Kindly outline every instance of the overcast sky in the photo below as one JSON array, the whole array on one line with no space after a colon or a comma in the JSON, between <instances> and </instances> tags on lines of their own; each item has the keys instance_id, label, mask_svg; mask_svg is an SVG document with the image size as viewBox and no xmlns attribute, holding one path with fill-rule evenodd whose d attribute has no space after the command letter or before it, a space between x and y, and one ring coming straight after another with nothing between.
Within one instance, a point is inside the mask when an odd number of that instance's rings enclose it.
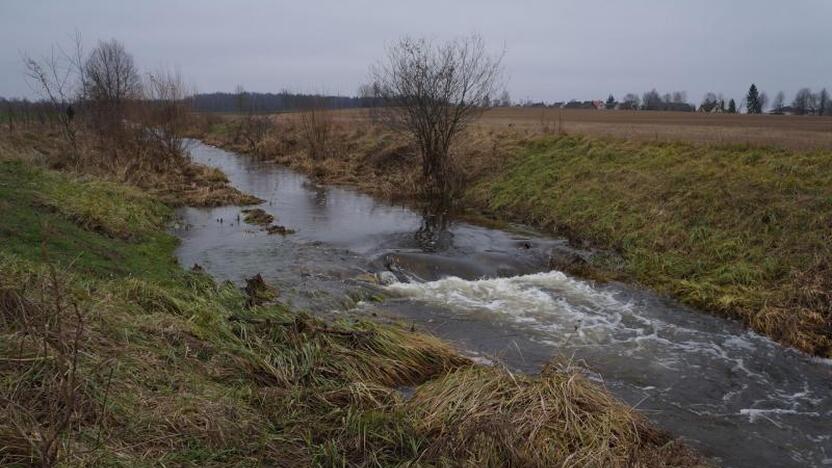
<instances>
[{"instance_id":1,"label":"overcast sky","mask_svg":"<svg viewBox=\"0 0 832 468\"><path fill-rule=\"evenodd\" d=\"M366 78L368 66L383 55L385 45L406 34L441 40L477 32L495 52L506 50L504 62L509 76L508 89L514 99L558 100L600 98L656 88L661 92L686 89L690 101L698 102L706 91L722 92L728 97L741 98L752 81L771 96L783 89L790 97L799 87L832 87L832 0L712 0L426 1L319 1L315 0L269 1L164 0L116 1L0 0L0 96L32 95L21 74L20 52L38 55L48 52L52 43L67 42L77 29L90 47L99 39L115 38L123 42L142 68L176 67L200 91L232 90L238 83L253 91L289 90L352 94Z\"/></svg>"}]
</instances>

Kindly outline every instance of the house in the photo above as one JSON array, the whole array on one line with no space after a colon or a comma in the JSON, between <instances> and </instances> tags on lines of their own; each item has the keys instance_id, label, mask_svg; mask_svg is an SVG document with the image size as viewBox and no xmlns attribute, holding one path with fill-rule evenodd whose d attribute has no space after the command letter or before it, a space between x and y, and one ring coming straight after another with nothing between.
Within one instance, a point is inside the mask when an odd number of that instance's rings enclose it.
<instances>
[{"instance_id":1,"label":"house","mask_svg":"<svg viewBox=\"0 0 832 468\"><path fill-rule=\"evenodd\" d=\"M717 101L707 101L702 103L699 107L698 111L700 112L715 113L719 113L724 112L724 103Z\"/></svg>"}]
</instances>

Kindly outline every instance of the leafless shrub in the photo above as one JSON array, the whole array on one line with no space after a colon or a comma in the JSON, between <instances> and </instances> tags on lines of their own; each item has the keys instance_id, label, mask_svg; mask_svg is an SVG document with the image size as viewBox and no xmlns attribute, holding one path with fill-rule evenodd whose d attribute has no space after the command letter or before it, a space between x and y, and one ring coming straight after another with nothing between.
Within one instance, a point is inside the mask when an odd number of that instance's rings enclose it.
<instances>
[{"instance_id":1,"label":"leafless shrub","mask_svg":"<svg viewBox=\"0 0 832 468\"><path fill-rule=\"evenodd\" d=\"M478 35L468 37L437 45L426 39L404 38L388 49L387 57L370 70L373 80L378 86L378 92L385 104L381 109L384 122L392 128L405 133L417 141L422 159L422 175L425 180L428 194L445 198L451 193L449 172L452 167L450 160L450 149L457 135L484 111L487 99L501 87L502 73L501 56L492 56L487 53L484 42Z\"/></svg>"},{"instance_id":2,"label":"leafless shrub","mask_svg":"<svg viewBox=\"0 0 832 468\"><path fill-rule=\"evenodd\" d=\"M250 113L241 121L238 130L238 139L244 140L249 146L250 151L254 151L259 143L268 136L274 127L273 122L269 116L263 115L257 115Z\"/></svg>"},{"instance_id":3,"label":"leafless shrub","mask_svg":"<svg viewBox=\"0 0 832 468\"><path fill-rule=\"evenodd\" d=\"M327 158L331 153L331 136L333 128L333 124L331 116L324 108L320 101L315 101L299 114L299 120L302 137L306 145L309 156L314 160L321 160Z\"/></svg>"},{"instance_id":4,"label":"leafless shrub","mask_svg":"<svg viewBox=\"0 0 832 468\"><path fill-rule=\"evenodd\" d=\"M76 69L69 57L58 48L53 46L50 54L40 59L35 59L27 55L22 56L25 74L30 87L44 100L51 104L60 123L62 132L72 149L72 160L77 163L79 156L77 130L74 124L74 112L71 105L78 91L75 73Z\"/></svg>"},{"instance_id":5,"label":"leafless shrub","mask_svg":"<svg viewBox=\"0 0 832 468\"><path fill-rule=\"evenodd\" d=\"M143 125L147 134L168 160L177 160L185 155L187 151L185 133L189 124L190 110L187 99L189 94L180 73L166 70L161 70L147 75L144 88L144 96L145 112Z\"/></svg>"},{"instance_id":6,"label":"leafless shrub","mask_svg":"<svg viewBox=\"0 0 832 468\"><path fill-rule=\"evenodd\" d=\"M102 135L115 136L123 129L129 104L141 97L141 81L138 70L134 63L132 55L128 53L123 44L113 39L113 40L99 42L98 46L91 52L84 62L82 80L84 97L91 112L96 127Z\"/></svg>"},{"instance_id":7,"label":"leafless shrub","mask_svg":"<svg viewBox=\"0 0 832 468\"><path fill-rule=\"evenodd\" d=\"M34 302L19 291L11 289L0 289L0 329L17 350L17 355L1 358L0 368L27 367L27 372L9 372L17 377L0 396L0 403L4 421L0 422L0 432L7 440L0 449L0 463L34 463L47 467L56 466L64 444L62 438L70 428L82 405L81 378L79 371L80 344L85 332L84 318L79 306L68 299L65 288L56 271L51 268L42 301Z\"/></svg>"}]
</instances>

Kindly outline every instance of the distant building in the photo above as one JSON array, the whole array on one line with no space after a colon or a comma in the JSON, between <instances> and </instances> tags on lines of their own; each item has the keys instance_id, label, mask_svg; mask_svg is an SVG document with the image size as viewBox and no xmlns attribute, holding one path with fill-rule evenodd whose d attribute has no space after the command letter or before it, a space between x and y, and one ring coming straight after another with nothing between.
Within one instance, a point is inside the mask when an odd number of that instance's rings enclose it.
<instances>
[{"instance_id":1,"label":"distant building","mask_svg":"<svg viewBox=\"0 0 832 468\"><path fill-rule=\"evenodd\" d=\"M699 112L714 113L720 113L724 112L723 106L721 102L715 101L711 102L705 102L700 105L698 109Z\"/></svg>"},{"instance_id":2,"label":"distant building","mask_svg":"<svg viewBox=\"0 0 832 468\"><path fill-rule=\"evenodd\" d=\"M639 107L637 103L632 101L629 101L625 102L620 102L615 106L615 110L638 110Z\"/></svg>"},{"instance_id":3,"label":"distant building","mask_svg":"<svg viewBox=\"0 0 832 468\"><path fill-rule=\"evenodd\" d=\"M670 111L685 112L693 112L696 110L694 106L688 103L680 102L672 102L666 104L664 110Z\"/></svg>"},{"instance_id":4,"label":"distant building","mask_svg":"<svg viewBox=\"0 0 832 468\"><path fill-rule=\"evenodd\" d=\"M597 108L595 103L601 101L580 101L574 100L570 101L563 106L563 109L579 109L596 110Z\"/></svg>"},{"instance_id":5,"label":"distant building","mask_svg":"<svg viewBox=\"0 0 832 468\"><path fill-rule=\"evenodd\" d=\"M776 115L794 115L795 113L795 109L791 106L784 106L778 109L772 109L769 113L769 114Z\"/></svg>"}]
</instances>

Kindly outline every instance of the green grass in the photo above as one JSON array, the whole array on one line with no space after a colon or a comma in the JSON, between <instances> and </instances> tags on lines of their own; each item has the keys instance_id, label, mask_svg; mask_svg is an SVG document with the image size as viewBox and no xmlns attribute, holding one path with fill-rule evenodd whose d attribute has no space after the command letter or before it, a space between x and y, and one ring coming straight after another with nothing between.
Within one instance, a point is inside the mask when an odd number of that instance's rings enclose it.
<instances>
[{"instance_id":1,"label":"green grass","mask_svg":"<svg viewBox=\"0 0 832 468\"><path fill-rule=\"evenodd\" d=\"M64 437L60 456L70 464L97 463L99 456L110 463L255 464L264 457L302 464L319 456L322 447L348 461L369 455L385 463L415 455L390 449L384 437L397 437L418 448L418 435L393 406L402 399L393 387L420 383L436 373L468 363L437 340L396 328L351 321L326 324L307 315L276 306L248 308L241 290L230 284L217 285L206 275L181 270L173 257L176 240L162 230L172 211L156 200L133 189L93 180L80 180L13 161L0 163L0 332L0 387L19 407L2 406L0 461L42 460L37 448L38 433L48 429L58 395L59 374L48 363L58 362L64 345L51 344L43 357L35 338L42 330L30 328L38 315L47 317L48 337L69 335L79 323L70 316L55 320L77 304L82 312L84 327L78 368L84 383L79 400L71 434ZM362 430L362 437L372 438L365 454L343 444L358 437L352 430ZM365 418L372 416L372 427L341 428L344 418ZM108 423L106 440L96 443L98 432ZM108 378L114 387L104 396ZM386 433L392 423L399 433ZM105 422L94 419L103 411ZM62 314L52 302L61 302ZM21 420L22 428L10 424Z\"/></svg>"},{"instance_id":2,"label":"green grass","mask_svg":"<svg viewBox=\"0 0 832 468\"><path fill-rule=\"evenodd\" d=\"M759 331L808 352L829 356L832 350L832 307L822 285L832 284L829 267L832 213L832 153L827 151L801 152L741 146L701 146L685 144L648 144L570 136L537 141L508 163L506 171L473 187L469 194L473 202L494 212L544 226L578 240L586 240L619 256L598 256L595 265L677 297L690 304L739 318Z\"/></svg>"},{"instance_id":3,"label":"green grass","mask_svg":"<svg viewBox=\"0 0 832 468\"><path fill-rule=\"evenodd\" d=\"M440 340L400 327L347 318L327 322L277 304L250 306L242 291L231 283L217 284L205 274L180 269L174 259L175 239L163 231L171 210L153 197L126 187L44 170L21 162L0 162L0 419L0 464L60 463L67 466L132 465L256 466L264 464L307 466L473 465L482 460L516 467L531 459L547 465L571 464L569 454L580 452L582 462L624 460L651 467L689 454L598 387L580 380L580 392L550 391L553 376L515 378L500 370L479 371ZM610 425L588 424L577 433L559 431L558 440L543 436L515 451L516 438L506 437L511 421L489 411L507 404L526 427L544 420L549 432L560 426L560 417L550 417L547 408L577 409L593 421L615 421ZM471 436L472 425L446 405L436 411L436 402L457 400L472 405L469 390L474 387L494 389L501 400L476 406L478 417L499 429L493 442L459 451L454 441ZM557 382L572 382L580 378L574 370L557 374ZM399 389L415 386L418 398L408 403ZM55 453L43 442L58 434ZM473 380L459 386L460 375L470 375ZM459 369L472 369L472 374L448 374ZM696 456L678 464L694 465ZM516 384L521 397L511 398Z\"/></svg>"},{"instance_id":4,"label":"green grass","mask_svg":"<svg viewBox=\"0 0 832 468\"><path fill-rule=\"evenodd\" d=\"M4 251L32 261L42 261L44 253L48 253L50 259L62 265L99 278L137 274L157 280L163 280L177 276L180 272L171 254L177 242L158 228L173 212L168 207L134 189L100 181L76 181L56 173L28 167L23 162L0 162L0 240Z\"/></svg>"}]
</instances>

